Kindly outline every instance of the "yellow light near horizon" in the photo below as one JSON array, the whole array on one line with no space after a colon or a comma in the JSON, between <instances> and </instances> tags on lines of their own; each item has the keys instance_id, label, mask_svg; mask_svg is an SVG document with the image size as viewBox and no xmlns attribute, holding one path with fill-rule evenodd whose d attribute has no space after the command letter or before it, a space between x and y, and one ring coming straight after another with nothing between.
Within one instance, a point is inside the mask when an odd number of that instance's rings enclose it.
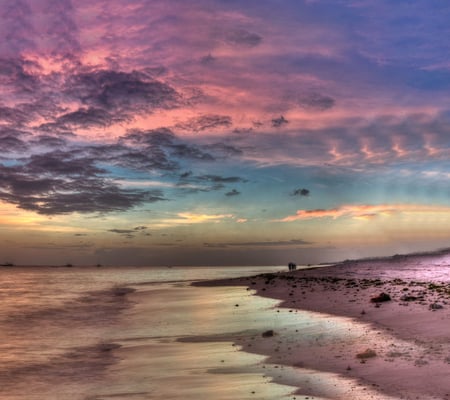
<instances>
[{"instance_id":1,"label":"yellow light near horizon","mask_svg":"<svg viewBox=\"0 0 450 400\"><path fill-rule=\"evenodd\" d=\"M14 205L2 202L0 205L0 227L8 227L12 228L19 227L22 229L28 227L35 227L39 225L39 223L49 218L40 215L33 212L22 210L18 208Z\"/></svg>"},{"instance_id":2,"label":"yellow light near horizon","mask_svg":"<svg viewBox=\"0 0 450 400\"><path fill-rule=\"evenodd\" d=\"M53 232L57 233L66 232L78 232L88 230L90 229L85 224L76 224L78 219L77 216L71 215L48 216L39 214L35 212L31 211L22 210L11 204L0 202L0 228L4 231L18 231L16 230L24 231Z\"/></svg>"}]
</instances>

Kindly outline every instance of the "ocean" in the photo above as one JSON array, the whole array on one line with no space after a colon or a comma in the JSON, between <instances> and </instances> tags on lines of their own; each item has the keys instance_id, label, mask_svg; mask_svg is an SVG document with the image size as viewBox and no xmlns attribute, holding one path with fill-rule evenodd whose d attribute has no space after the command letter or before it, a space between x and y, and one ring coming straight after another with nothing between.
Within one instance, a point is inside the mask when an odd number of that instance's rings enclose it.
<instances>
[{"instance_id":1,"label":"ocean","mask_svg":"<svg viewBox=\"0 0 450 400\"><path fill-rule=\"evenodd\" d=\"M191 281L254 275L259 273L285 270L285 267L229 267L225 268L185 267L162 268L62 267L4 267L0 272L0 400L34 399L45 400L170 399L197 400L202 399L239 400L308 399L307 386L321 385L323 394L343 384L337 378L318 372L265 364L263 356L244 351L229 338L237 336L249 338L270 329L284 330L302 329L304 340L316 340L327 332L337 336L348 335L348 321L332 320L311 313L275 312L277 301L256 296L246 287L191 287ZM305 396L293 395L300 381L305 385Z\"/></svg>"},{"instance_id":2,"label":"ocean","mask_svg":"<svg viewBox=\"0 0 450 400\"><path fill-rule=\"evenodd\" d=\"M103 399L200 399L204 398L237 399L255 398L251 391L260 390L260 399L270 399L289 392L293 389L269 383L270 379L254 374L207 372L225 365L243 369L262 361L262 357L241 352L228 341L196 343L179 342L179 338L223 334L250 329L247 313L251 307L271 307L276 302L263 299L238 309L236 302L245 302L251 296L241 288L195 288L190 286L191 281L248 275L279 270L275 268L158 268L108 267L96 268L4 267L0 272L0 395L1 400L34 399L98 400Z\"/></svg>"}]
</instances>

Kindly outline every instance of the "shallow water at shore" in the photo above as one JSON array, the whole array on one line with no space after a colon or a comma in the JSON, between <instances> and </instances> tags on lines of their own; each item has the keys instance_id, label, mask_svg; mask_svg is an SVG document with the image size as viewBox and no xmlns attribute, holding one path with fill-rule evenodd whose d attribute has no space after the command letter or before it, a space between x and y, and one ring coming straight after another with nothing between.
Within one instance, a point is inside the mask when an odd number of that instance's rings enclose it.
<instances>
[{"instance_id":1,"label":"shallow water at shore","mask_svg":"<svg viewBox=\"0 0 450 400\"><path fill-rule=\"evenodd\" d=\"M105 268L97 269L79 268L37 268L10 268L1 270L0 297L0 395L3 400L30 399L86 399L129 398L138 399L179 398L200 398L222 392L221 398L243 398L252 395L250 388L257 385L261 388L260 399L270 399L289 392L293 389L269 383L269 379L254 373L227 375L208 374L206 370L218 367L224 358L231 365L244 367L261 361L261 357L240 352L229 343L181 343L176 340L186 335L223 333L241 329L242 319L232 322L232 307L241 294L240 289L209 289L199 290L190 286L191 280L256 274L268 268L182 268Z\"/></svg>"},{"instance_id":2,"label":"shallow water at shore","mask_svg":"<svg viewBox=\"0 0 450 400\"><path fill-rule=\"evenodd\" d=\"M351 341L360 337L362 328L342 318L276 309L277 301L256 296L244 287L193 287L189 284L195 280L251 275L263 272L271 272L280 268L112 268L91 269L13 268L1 271L0 298L2 305L0 313L0 395L3 400L38 399L98 400L115 398L126 399L256 399L305 398L314 394L316 400L341 398L356 399L374 398L387 399L358 384L353 380L329 373L284 366L276 360L264 364L264 356L252 353L252 341L268 329L276 330L279 339L305 348L320 341ZM292 394L301 386L300 394Z\"/></svg>"}]
</instances>

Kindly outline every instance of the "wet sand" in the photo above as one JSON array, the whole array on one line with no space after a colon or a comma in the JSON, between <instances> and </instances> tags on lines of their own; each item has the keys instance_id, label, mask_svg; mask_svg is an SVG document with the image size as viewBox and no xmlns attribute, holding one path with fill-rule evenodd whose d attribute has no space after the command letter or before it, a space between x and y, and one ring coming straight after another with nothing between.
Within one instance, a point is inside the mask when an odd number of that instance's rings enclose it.
<instances>
[{"instance_id":1,"label":"wet sand","mask_svg":"<svg viewBox=\"0 0 450 400\"><path fill-rule=\"evenodd\" d=\"M417 399L450 399L450 250L424 255L398 256L382 259L348 261L331 266L211 282L202 282L197 285L246 286L258 295L280 300L280 304L273 312L296 313L300 316L305 311L315 313L324 320L323 333L306 339L308 332L304 328L290 329L275 327L251 336L245 335L232 338L243 350L267 356L266 364L268 369L281 368L298 369L298 377L304 377L304 371L318 371L330 374L351 383L348 389L338 394L323 393L315 387L308 388L303 378L296 380L295 370L288 378L268 372L275 380L299 387L298 394L308 394L326 398ZM336 317L345 322L348 332L333 332L333 321Z\"/></svg>"}]
</instances>

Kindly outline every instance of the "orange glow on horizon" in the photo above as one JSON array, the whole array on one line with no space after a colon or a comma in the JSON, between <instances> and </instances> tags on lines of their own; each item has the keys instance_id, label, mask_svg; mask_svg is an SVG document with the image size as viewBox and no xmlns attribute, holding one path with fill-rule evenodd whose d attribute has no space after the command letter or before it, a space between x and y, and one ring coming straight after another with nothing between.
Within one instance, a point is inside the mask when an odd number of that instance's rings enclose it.
<instances>
[{"instance_id":1,"label":"orange glow on horizon","mask_svg":"<svg viewBox=\"0 0 450 400\"><path fill-rule=\"evenodd\" d=\"M290 222L300 220L305 220L321 218L330 218L335 219L345 217L363 220L370 220L378 216L390 216L395 214L418 213L435 213L447 215L450 217L450 207L442 206L433 206L406 204L383 204L379 205L344 205L337 208L329 209L303 210L298 210L295 215L288 216L278 221L281 222Z\"/></svg>"}]
</instances>

